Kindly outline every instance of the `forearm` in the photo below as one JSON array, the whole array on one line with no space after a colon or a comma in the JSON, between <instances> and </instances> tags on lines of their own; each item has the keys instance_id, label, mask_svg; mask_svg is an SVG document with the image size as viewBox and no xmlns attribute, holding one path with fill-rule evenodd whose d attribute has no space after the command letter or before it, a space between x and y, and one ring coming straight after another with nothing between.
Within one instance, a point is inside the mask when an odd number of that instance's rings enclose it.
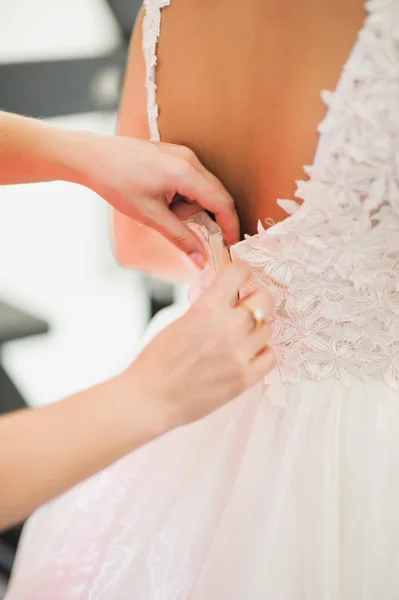
<instances>
[{"instance_id":1,"label":"forearm","mask_svg":"<svg viewBox=\"0 0 399 600\"><path fill-rule=\"evenodd\" d=\"M7 113L0 111L0 184L16 184L60 180L80 182L79 166L76 157L78 146L78 138L81 134L61 129L40 121Z\"/></svg>"},{"instance_id":2,"label":"forearm","mask_svg":"<svg viewBox=\"0 0 399 600\"><path fill-rule=\"evenodd\" d=\"M0 418L0 530L22 520L41 505L135 449L164 433L166 429L158 403L142 397L139 390L133 395L134 384L127 386L122 376L49 406L21 411Z\"/></svg>"}]
</instances>

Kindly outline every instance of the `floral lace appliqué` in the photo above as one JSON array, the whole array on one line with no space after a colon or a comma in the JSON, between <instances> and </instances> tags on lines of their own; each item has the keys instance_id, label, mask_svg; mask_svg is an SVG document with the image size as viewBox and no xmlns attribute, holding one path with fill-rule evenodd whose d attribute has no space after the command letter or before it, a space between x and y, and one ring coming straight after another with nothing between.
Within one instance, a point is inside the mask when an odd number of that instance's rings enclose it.
<instances>
[{"instance_id":1,"label":"floral lace appliqu\u00e9","mask_svg":"<svg viewBox=\"0 0 399 600\"><path fill-rule=\"evenodd\" d=\"M267 231L259 225L259 233L232 248L233 257L248 261L253 268L252 288L270 288L277 298L277 309L273 317L273 342L278 359L278 366L268 379L267 395L275 404L284 403L285 385L302 377L318 380L329 378L366 380L378 378L395 387L399 379L399 29L399 0L374 0L366 5L370 13L359 40L363 53L356 70L346 67L341 94L322 93L329 110L319 129L331 136L331 148L321 166L306 168L309 180L298 184L297 197L303 200L303 205L292 207L292 201L282 201L292 215Z\"/></svg>"}]
</instances>

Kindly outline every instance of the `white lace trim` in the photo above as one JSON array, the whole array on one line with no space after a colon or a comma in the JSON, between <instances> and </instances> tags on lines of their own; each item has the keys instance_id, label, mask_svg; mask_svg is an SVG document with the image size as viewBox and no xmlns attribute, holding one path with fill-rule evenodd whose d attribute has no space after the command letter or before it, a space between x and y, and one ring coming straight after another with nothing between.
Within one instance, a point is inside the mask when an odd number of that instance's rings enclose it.
<instances>
[{"instance_id":1,"label":"white lace trim","mask_svg":"<svg viewBox=\"0 0 399 600\"><path fill-rule=\"evenodd\" d=\"M278 366L267 380L267 395L273 403L284 405L286 384L304 377L317 380L335 378L346 381L353 379L381 379L394 388L399 380L399 12L399 0L372 0L366 3L369 15L359 35L360 56L356 64L350 60L344 69L339 87L335 93L323 92L323 98L329 109L318 130L329 135L329 145L321 163L306 169L310 180L298 183L296 196L303 200L302 206L291 200L279 201L291 216L265 231L260 225L259 233L232 248L232 256L248 261L253 267L252 289L265 287L272 289L277 298L277 310L273 318L273 344L278 356ZM156 47L159 35L161 8L171 1L146 1L145 50L148 73L149 103L149 120L153 139L159 139L155 81ZM207 272L207 283L212 274Z\"/></svg>"},{"instance_id":2,"label":"white lace trim","mask_svg":"<svg viewBox=\"0 0 399 600\"><path fill-rule=\"evenodd\" d=\"M171 0L144 0L144 4L145 12L143 22L143 50L146 68L147 107L148 118L150 137L151 141L160 141L158 121L159 111L157 100L156 70L157 60L157 46L160 33L162 9L170 5Z\"/></svg>"},{"instance_id":3,"label":"white lace trim","mask_svg":"<svg viewBox=\"0 0 399 600\"><path fill-rule=\"evenodd\" d=\"M305 376L318 380L332 378L348 381L354 378L366 380L379 378L396 389L399 378L399 0L373 0L365 4L370 14L359 37L363 53L355 69L347 65L344 84L338 94L324 92L323 97L330 109L319 130L331 135L331 144L321 166L308 168L309 182L299 182L296 196L303 200L302 206L293 206L292 201L281 202L293 216L265 231L260 225L258 235L248 238L233 248L233 255L249 262L255 268L251 288L266 287L272 289L277 298L277 310L273 318L273 342L278 358L278 367L268 379L268 397L275 403L284 404L285 384Z\"/></svg>"}]
</instances>

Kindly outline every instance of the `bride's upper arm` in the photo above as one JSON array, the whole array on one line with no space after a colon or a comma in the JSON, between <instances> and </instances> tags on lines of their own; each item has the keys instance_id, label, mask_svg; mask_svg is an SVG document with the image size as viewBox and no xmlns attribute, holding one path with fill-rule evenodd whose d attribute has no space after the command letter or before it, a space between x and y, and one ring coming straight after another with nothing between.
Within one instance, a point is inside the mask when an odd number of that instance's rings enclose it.
<instances>
[{"instance_id":1,"label":"bride's upper arm","mask_svg":"<svg viewBox=\"0 0 399 600\"><path fill-rule=\"evenodd\" d=\"M113 224L114 228L114 245L116 257L120 264L138 269L162 277L170 279L187 280L189 273L183 254L158 233L115 211ZM144 13L142 9L137 20L131 42L120 107L118 133L124 136L129 136L144 139L149 139L149 131L147 113L146 71L142 48L142 28Z\"/></svg>"}]
</instances>

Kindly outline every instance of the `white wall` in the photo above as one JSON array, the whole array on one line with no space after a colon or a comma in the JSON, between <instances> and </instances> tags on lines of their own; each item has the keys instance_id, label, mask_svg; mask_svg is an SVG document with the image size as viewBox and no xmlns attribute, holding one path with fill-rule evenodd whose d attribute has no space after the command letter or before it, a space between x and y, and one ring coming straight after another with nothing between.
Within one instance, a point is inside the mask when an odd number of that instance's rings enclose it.
<instances>
[{"instance_id":1,"label":"white wall","mask_svg":"<svg viewBox=\"0 0 399 600\"><path fill-rule=\"evenodd\" d=\"M89 191L80 187L58 182L31 186L7 187L0 189L0 298L8 299L51 322L50 335L9 343L4 350L4 364L30 403L35 405L50 402L107 377L118 371L134 354L146 317L147 308L141 277L118 267L113 259L108 209L105 202ZM0 62L97 54L115 47L118 42L118 29L102 0L0 0ZM80 127L106 133L113 133L116 115L93 115L56 119L64 127Z\"/></svg>"},{"instance_id":2,"label":"white wall","mask_svg":"<svg viewBox=\"0 0 399 600\"><path fill-rule=\"evenodd\" d=\"M4 62L47 59L97 55L115 48L119 41L119 31L112 14L104 0L0 0L0 62Z\"/></svg>"}]
</instances>

